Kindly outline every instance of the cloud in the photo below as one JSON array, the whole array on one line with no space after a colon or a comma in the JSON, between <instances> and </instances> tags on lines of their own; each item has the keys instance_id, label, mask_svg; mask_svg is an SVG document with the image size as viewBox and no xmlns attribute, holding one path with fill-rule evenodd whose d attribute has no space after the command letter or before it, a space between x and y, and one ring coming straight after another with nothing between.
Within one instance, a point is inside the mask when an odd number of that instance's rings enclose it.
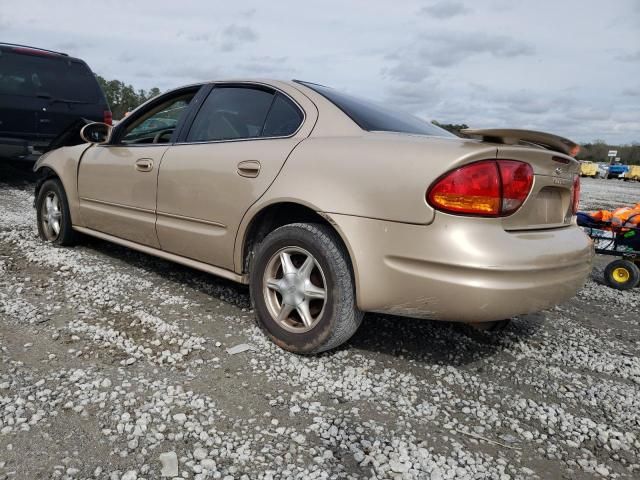
<instances>
[{"instance_id":1,"label":"cloud","mask_svg":"<svg viewBox=\"0 0 640 480\"><path fill-rule=\"evenodd\" d=\"M211 39L211 35L208 33L202 32L200 33L194 33L186 34L186 39L193 42L209 42Z\"/></svg>"},{"instance_id":2,"label":"cloud","mask_svg":"<svg viewBox=\"0 0 640 480\"><path fill-rule=\"evenodd\" d=\"M245 62L236 65L236 69L239 73L251 76L266 76L289 77L295 73L296 69L287 64L288 58L284 56L282 57L273 57L268 56L264 57L251 57Z\"/></svg>"},{"instance_id":3,"label":"cloud","mask_svg":"<svg viewBox=\"0 0 640 480\"><path fill-rule=\"evenodd\" d=\"M64 52L65 51L74 51L83 45L79 42L69 41L64 41L62 42L56 43L55 48L56 49Z\"/></svg>"},{"instance_id":4,"label":"cloud","mask_svg":"<svg viewBox=\"0 0 640 480\"><path fill-rule=\"evenodd\" d=\"M395 66L387 68L386 67L382 69L382 73L387 77L405 82L418 82L423 80L430 76L431 72L428 66L424 64L412 64L407 62L399 61Z\"/></svg>"},{"instance_id":5,"label":"cloud","mask_svg":"<svg viewBox=\"0 0 640 480\"><path fill-rule=\"evenodd\" d=\"M534 54L535 50L531 45L504 35L494 35L480 32L470 33L462 33L446 32L448 33L428 34L424 36L424 45L420 50L420 56L437 66L450 66L476 55L487 54L499 58L512 58L520 56L528 56Z\"/></svg>"},{"instance_id":6,"label":"cloud","mask_svg":"<svg viewBox=\"0 0 640 480\"><path fill-rule=\"evenodd\" d=\"M164 76L180 79L184 79L187 83L214 80L224 76L218 66L205 63L193 63L191 64L181 64L166 69L162 72Z\"/></svg>"},{"instance_id":7,"label":"cloud","mask_svg":"<svg viewBox=\"0 0 640 480\"><path fill-rule=\"evenodd\" d=\"M394 65L383 68L382 73L393 79L408 82L413 82L423 80L429 76L431 67L448 67L458 64L471 57L482 55L487 55L499 58L510 58L533 55L535 51L533 47L526 43L504 35L496 35L481 33L436 32L419 34L413 42L386 56L388 60L395 61Z\"/></svg>"},{"instance_id":8,"label":"cloud","mask_svg":"<svg viewBox=\"0 0 640 480\"><path fill-rule=\"evenodd\" d=\"M248 43L255 42L258 38L257 34L251 27L232 24L223 29L222 34L222 39L220 47L223 51L228 52L235 50L239 46Z\"/></svg>"},{"instance_id":9,"label":"cloud","mask_svg":"<svg viewBox=\"0 0 640 480\"><path fill-rule=\"evenodd\" d=\"M616 59L621 61L628 62L640 62L640 50L638 50L638 51L617 56Z\"/></svg>"},{"instance_id":10,"label":"cloud","mask_svg":"<svg viewBox=\"0 0 640 480\"><path fill-rule=\"evenodd\" d=\"M434 79L429 80L414 84L392 84L386 91L385 104L397 107L408 111L415 114L426 112L436 107L443 93L441 86L438 80Z\"/></svg>"},{"instance_id":11,"label":"cloud","mask_svg":"<svg viewBox=\"0 0 640 480\"><path fill-rule=\"evenodd\" d=\"M124 64L130 63L137 62L138 58L130 53L126 52L122 52L117 58L116 60L121 63L126 63Z\"/></svg>"},{"instance_id":12,"label":"cloud","mask_svg":"<svg viewBox=\"0 0 640 480\"><path fill-rule=\"evenodd\" d=\"M429 15L438 19L446 19L465 14L470 10L460 2L442 0L425 7L420 10L420 13Z\"/></svg>"},{"instance_id":13,"label":"cloud","mask_svg":"<svg viewBox=\"0 0 640 480\"><path fill-rule=\"evenodd\" d=\"M627 96L636 97L640 97L640 88L633 89L631 88L627 88L622 91L622 95Z\"/></svg>"}]
</instances>

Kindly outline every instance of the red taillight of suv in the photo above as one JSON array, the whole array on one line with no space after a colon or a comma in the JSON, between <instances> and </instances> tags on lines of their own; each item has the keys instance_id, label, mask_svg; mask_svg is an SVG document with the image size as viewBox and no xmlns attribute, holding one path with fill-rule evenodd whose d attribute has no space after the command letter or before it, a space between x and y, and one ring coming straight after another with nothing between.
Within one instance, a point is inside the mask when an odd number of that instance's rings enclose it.
<instances>
[{"instance_id":1,"label":"red taillight of suv","mask_svg":"<svg viewBox=\"0 0 640 480\"><path fill-rule=\"evenodd\" d=\"M113 121L112 112L109 110L104 110L103 115L103 122L108 125L112 125L112 119Z\"/></svg>"},{"instance_id":2,"label":"red taillight of suv","mask_svg":"<svg viewBox=\"0 0 640 480\"><path fill-rule=\"evenodd\" d=\"M529 194L533 183L534 176L532 167L524 162L512 160L483 160L466 165L448 173L435 182L429 189L426 197L429 204L436 209L441 211L458 214L494 217L510 215L520 208Z\"/></svg>"},{"instance_id":3,"label":"red taillight of suv","mask_svg":"<svg viewBox=\"0 0 640 480\"><path fill-rule=\"evenodd\" d=\"M574 180L572 192L572 213L573 215L577 214L579 206L581 187L580 180L580 176L576 175Z\"/></svg>"}]
</instances>

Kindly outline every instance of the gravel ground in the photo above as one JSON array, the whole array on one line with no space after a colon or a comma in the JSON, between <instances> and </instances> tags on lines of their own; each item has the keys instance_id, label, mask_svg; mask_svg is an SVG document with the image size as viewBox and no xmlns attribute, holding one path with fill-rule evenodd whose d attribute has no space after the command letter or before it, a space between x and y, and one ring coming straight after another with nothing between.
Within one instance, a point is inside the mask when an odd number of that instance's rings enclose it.
<instances>
[{"instance_id":1,"label":"gravel ground","mask_svg":"<svg viewBox=\"0 0 640 480\"><path fill-rule=\"evenodd\" d=\"M364 478L440 479L449 478L573 478L640 478L640 336L638 331L640 291L619 292L602 285L603 258L598 260L593 276L576 298L552 310L516 318L505 331L489 334L450 324L367 314L360 330L344 349L305 359L282 351L264 339L254 324L246 287L93 239L74 249L48 247L37 238L30 177L0 166L0 480L50 478L127 480L171 477L203 479ZM640 200L640 184L588 179L583 182L583 208L609 207ZM255 349L230 356L225 349L246 342Z\"/></svg>"}]
</instances>

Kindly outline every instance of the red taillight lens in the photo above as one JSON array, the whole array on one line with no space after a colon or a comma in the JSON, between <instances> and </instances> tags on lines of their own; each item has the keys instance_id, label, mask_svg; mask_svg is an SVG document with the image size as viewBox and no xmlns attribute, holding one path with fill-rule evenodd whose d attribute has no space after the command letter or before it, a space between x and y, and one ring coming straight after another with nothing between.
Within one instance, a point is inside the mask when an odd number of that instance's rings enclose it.
<instances>
[{"instance_id":1,"label":"red taillight lens","mask_svg":"<svg viewBox=\"0 0 640 480\"><path fill-rule=\"evenodd\" d=\"M580 194L581 188L580 179L579 175L576 175L574 181L573 185L572 198L572 214L576 214L578 211L580 198Z\"/></svg>"},{"instance_id":2,"label":"red taillight lens","mask_svg":"<svg viewBox=\"0 0 640 480\"><path fill-rule=\"evenodd\" d=\"M533 180L533 172L532 168L529 164L518 161L506 160L498 160L497 162L500 172L503 192L502 197L502 206L501 215L507 215L513 213L520 207L530 192Z\"/></svg>"},{"instance_id":3,"label":"red taillight lens","mask_svg":"<svg viewBox=\"0 0 640 480\"><path fill-rule=\"evenodd\" d=\"M108 110L105 110L103 113L103 122L108 125L112 125L112 120L113 120L112 116L112 112Z\"/></svg>"},{"instance_id":4,"label":"red taillight lens","mask_svg":"<svg viewBox=\"0 0 640 480\"><path fill-rule=\"evenodd\" d=\"M496 161L480 161L455 170L451 172L437 182L429 191L427 197L429 203L435 208L455 213L470 213L475 214L498 215L501 205L500 184L498 167Z\"/></svg>"},{"instance_id":5,"label":"red taillight lens","mask_svg":"<svg viewBox=\"0 0 640 480\"><path fill-rule=\"evenodd\" d=\"M522 204L530 192L533 181L533 171L530 165L523 162L511 160L485 160L466 165L447 174L435 183L427 193L427 200L430 205L439 210L452 213L486 216L502 216L514 213Z\"/></svg>"}]
</instances>

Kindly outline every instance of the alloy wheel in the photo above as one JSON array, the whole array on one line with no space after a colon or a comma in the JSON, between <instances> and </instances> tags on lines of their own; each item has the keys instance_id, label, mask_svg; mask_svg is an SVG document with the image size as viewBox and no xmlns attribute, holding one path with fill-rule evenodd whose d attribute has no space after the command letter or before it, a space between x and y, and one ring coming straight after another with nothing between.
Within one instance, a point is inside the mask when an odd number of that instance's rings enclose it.
<instances>
[{"instance_id":1,"label":"alloy wheel","mask_svg":"<svg viewBox=\"0 0 640 480\"><path fill-rule=\"evenodd\" d=\"M42 205L41 217L42 227L47 241L55 241L60 234L62 223L62 212L60 200L57 194L53 191L49 191L46 196Z\"/></svg>"},{"instance_id":2,"label":"alloy wheel","mask_svg":"<svg viewBox=\"0 0 640 480\"><path fill-rule=\"evenodd\" d=\"M321 317L328 299L327 286L324 273L319 264L312 254L303 248L291 246L278 250L270 259L265 270L263 281L263 292L267 307L273 319L285 330L296 333L308 332L316 326Z\"/></svg>"}]
</instances>

